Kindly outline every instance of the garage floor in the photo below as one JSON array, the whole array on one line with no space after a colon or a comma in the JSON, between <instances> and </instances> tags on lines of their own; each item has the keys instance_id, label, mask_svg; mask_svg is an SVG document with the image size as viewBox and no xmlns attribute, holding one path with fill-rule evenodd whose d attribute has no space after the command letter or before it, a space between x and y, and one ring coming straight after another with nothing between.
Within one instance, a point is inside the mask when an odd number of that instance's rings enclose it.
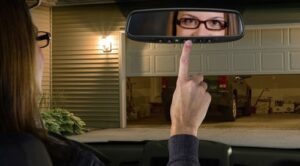
<instances>
[{"instance_id":1,"label":"garage floor","mask_svg":"<svg viewBox=\"0 0 300 166\"><path fill-rule=\"evenodd\" d=\"M203 124L202 127L209 128L249 128L272 129L299 129L300 131L300 114L298 113L275 113L271 114L267 114L257 115L257 114L249 116L244 117L240 117L234 122L224 122L221 117L208 117ZM155 127L159 127L160 128L164 126L166 127L170 125L170 122L167 122L164 118L162 114L153 114L152 116L147 118L135 121L128 123L128 127L131 128Z\"/></svg>"},{"instance_id":2,"label":"garage floor","mask_svg":"<svg viewBox=\"0 0 300 166\"><path fill-rule=\"evenodd\" d=\"M300 130L300 114L290 113L272 113L274 114L258 115L253 115L246 117L242 117L238 118L235 122L208 122L204 123L203 127L212 128L245 128L266 129L287 129Z\"/></svg>"}]
</instances>

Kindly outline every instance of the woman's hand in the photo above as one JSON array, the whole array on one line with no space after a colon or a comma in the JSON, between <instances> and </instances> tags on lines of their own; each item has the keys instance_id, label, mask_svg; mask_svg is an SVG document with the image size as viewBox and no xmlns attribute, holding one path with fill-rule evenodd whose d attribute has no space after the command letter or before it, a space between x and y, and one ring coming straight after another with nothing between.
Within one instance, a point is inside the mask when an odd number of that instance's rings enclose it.
<instances>
[{"instance_id":1,"label":"woman's hand","mask_svg":"<svg viewBox=\"0 0 300 166\"><path fill-rule=\"evenodd\" d=\"M203 80L203 75L199 74L191 77L189 75L189 56L192 46L192 41L185 41L180 61L178 79L171 106L171 119L172 123L171 128L171 136L179 134L187 134L197 136L197 132L199 127L204 119L211 101L210 93L206 92L207 88L207 84Z\"/></svg>"}]
</instances>

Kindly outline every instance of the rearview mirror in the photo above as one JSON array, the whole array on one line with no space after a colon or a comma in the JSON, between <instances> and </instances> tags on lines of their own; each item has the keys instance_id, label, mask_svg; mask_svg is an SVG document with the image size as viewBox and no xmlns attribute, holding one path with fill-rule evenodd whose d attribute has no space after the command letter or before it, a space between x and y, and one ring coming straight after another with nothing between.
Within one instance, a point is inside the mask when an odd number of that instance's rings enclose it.
<instances>
[{"instance_id":1,"label":"rearview mirror","mask_svg":"<svg viewBox=\"0 0 300 166\"><path fill-rule=\"evenodd\" d=\"M126 35L133 40L147 42L170 43L182 43L186 40L192 40L193 43L205 43L224 42L237 40L243 37L244 32L244 28L241 16L238 11L219 9L199 9L183 8L177 9L171 8L173 9L156 9L140 10L134 11L129 14L126 29Z\"/></svg>"}]
</instances>

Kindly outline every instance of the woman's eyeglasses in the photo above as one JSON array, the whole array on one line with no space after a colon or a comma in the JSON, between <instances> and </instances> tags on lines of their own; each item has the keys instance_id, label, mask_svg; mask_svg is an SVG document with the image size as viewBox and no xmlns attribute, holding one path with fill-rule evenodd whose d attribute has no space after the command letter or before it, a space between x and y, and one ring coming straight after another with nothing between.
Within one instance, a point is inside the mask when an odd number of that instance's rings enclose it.
<instances>
[{"instance_id":1,"label":"woman's eyeglasses","mask_svg":"<svg viewBox=\"0 0 300 166\"><path fill-rule=\"evenodd\" d=\"M50 42L51 38L51 34L49 32L39 31L38 31L36 39L37 43L40 48L44 48L48 46Z\"/></svg>"},{"instance_id":2,"label":"woman's eyeglasses","mask_svg":"<svg viewBox=\"0 0 300 166\"><path fill-rule=\"evenodd\" d=\"M199 26L203 23L208 30L217 31L222 30L228 27L228 23L226 21L213 19L209 20L202 21L195 18L179 18L181 19L177 20L176 24L183 28L188 29L195 29L199 28Z\"/></svg>"}]
</instances>

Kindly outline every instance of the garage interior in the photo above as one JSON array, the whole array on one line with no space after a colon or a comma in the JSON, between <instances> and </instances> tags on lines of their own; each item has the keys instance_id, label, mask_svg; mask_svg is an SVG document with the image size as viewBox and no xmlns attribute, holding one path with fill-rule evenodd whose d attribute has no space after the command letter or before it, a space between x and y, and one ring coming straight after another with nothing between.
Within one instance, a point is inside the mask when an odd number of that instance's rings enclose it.
<instances>
[{"instance_id":1,"label":"garage interior","mask_svg":"<svg viewBox=\"0 0 300 166\"><path fill-rule=\"evenodd\" d=\"M284 129L300 129L298 125L300 116L300 75L253 75L245 79L243 83L248 85L250 88L252 93L251 100L251 114L245 115L239 115L235 121L229 122L223 119L221 115L210 115L209 112L204 122L204 127L221 128L251 128ZM170 125L170 121L167 120L162 100L162 90L165 83L161 80L165 77L129 77L127 83L131 84L128 88L127 104L131 106L128 109L128 127L161 127ZM133 111L129 109L133 107Z\"/></svg>"}]
</instances>

